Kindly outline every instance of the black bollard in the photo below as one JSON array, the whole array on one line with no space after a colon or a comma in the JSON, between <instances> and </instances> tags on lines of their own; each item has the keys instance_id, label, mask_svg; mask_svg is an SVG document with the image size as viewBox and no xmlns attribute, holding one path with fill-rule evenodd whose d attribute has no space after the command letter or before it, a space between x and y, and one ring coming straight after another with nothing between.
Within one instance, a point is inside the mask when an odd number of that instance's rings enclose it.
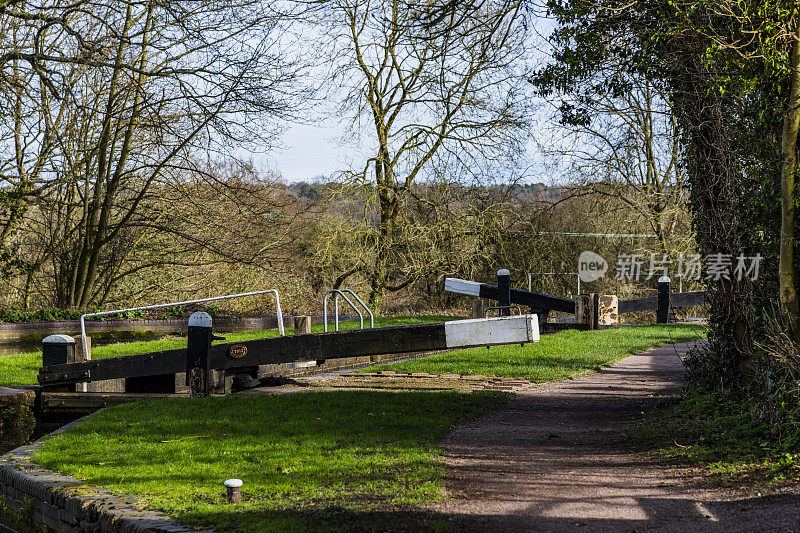
<instances>
[{"instance_id":1,"label":"black bollard","mask_svg":"<svg viewBox=\"0 0 800 533\"><path fill-rule=\"evenodd\" d=\"M506 269L500 269L497 273L497 281L500 312L500 316L510 316L511 297L510 290L510 272Z\"/></svg>"},{"instance_id":2,"label":"black bollard","mask_svg":"<svg viewBox=\"0 0 800 533\"><path fill-rule=\"evenodd\" d=\"M75 339L67 335L57 334L48 336L42 340L42 362L43 366L71 363L76 362L75 355L75 349L76 343Z\"/></svg>"},{"instance_id":3,"label":"black bollard","mask_svg":"<svg viewBox=\"0 0 800 533\"><path fill-rule=\"evenodd\" d=\"M206 312L199 311L193 313L188 319L186 383L190 388L192 396L208 396L210 392L210 383L209 352L213 338L212 327L212 317Z\"/></svg>"},{"instance_id":4,"label":"black bollard","mask_svg":"<svg viewBox=\"0 0 800 533\"><path fill-rule=\"evenodd\" d=\"M74 338L70 336L61 334L55 334L47 337L42 340L42 363L43 367L77 362L76 361L76 342ZM49 392L75 392L75 385L70 384L68 385L45 386L44 389Z\"/></svg>"},{"instance_id":5,"label":"black bollard","mask_svg":"<svg viewBox=\"0 0 800 533\"><path fill-rule=\"evenodd\" d=\"M658 279L658 298L657 319L657 323L661 324L665 324L669 322L670 304L670 295L671 281L668 276L663 276Z\"/></svg>"}]
</instances>

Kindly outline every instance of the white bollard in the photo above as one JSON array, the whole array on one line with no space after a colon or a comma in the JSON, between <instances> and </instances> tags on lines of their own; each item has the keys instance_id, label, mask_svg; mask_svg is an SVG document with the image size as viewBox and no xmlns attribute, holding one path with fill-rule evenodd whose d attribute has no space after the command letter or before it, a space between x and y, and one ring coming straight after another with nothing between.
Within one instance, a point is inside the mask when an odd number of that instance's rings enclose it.
<instances>
[{"instance_id":1,"label":"white bollard","mask_svg":"<svg viewBox=\"0 0 800 533\"><path fill-rule=\"evenodd\" d=\"M227 497L228 503L241 503L241 488L243 484L242 480L238 479L228 479L223 483L227 490Z\"/></svg>"}]
</instances>

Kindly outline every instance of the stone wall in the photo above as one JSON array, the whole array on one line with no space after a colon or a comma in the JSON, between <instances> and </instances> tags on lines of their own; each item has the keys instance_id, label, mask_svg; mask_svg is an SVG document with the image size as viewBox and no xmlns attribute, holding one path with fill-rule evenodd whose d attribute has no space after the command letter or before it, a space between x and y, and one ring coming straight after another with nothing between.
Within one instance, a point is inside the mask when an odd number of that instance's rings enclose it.
<instances>
[{"instance_id":1,"label":"stone wall","mask_svg":"<svg viewBox=\"0 0 800 533\"><path fill-rule=\"evenodd\" d=\"M98 532L141 533L151 532L166 533L177 533L198 531L153 511L141 510L136 498L129 496L114 496L104 489L89 487L76 478L48 470L30 461L47 439L77 424L79 420L66 426L33 444L20 447L0 457L0 503L4 509L34 531L68 533Z\"/></svg>"},{"instance_id":2,"label":"stone wall","mask_svg":"<svg viewBox=\"0 0 800 533\"><path fill-rule=\"evenodd\" d=\"M35 392L31 390L23 390L0 387L0 449L7 449L28 442L35 428L35 418L34 414Z\"/></svg>"}]
</instances>

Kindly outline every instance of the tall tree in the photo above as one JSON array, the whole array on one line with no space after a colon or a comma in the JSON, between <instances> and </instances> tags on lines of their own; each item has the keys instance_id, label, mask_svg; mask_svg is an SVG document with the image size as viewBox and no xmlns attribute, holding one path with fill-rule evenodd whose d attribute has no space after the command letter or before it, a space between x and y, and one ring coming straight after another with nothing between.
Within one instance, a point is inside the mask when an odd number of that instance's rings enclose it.
<instances>
[{"instance_id":1,"label":"tall tree","mask_svg":"<svg viewBox=\"0 0 800 533\"><path fill-rule=\"evenodd\" d=\"M743 251L745 237L751 229L743 219L748 191L742 162L746 154L737 150L742 131L740 96L746 88L745 78L729 75L735 54L719 49L709 37L696 29L708 28L724 19L714 12L714 2L660 2L627 2L608 0L599 3L581 0L552 0L547 4L560 23L554 35L555 60L535 76L533 80L543 94L565 93L571 96L562 108L563 121L580 124L593 118L588 112L594 103L607 96L618 97L631 91L631 78L645 78L667 95L683 134L681 145L682 166L686 168L696 239L703 253L733 258ZM747 381L748 368L753 356L751 332L753 286L749 280L730 275L707 278L707 282L713 294L708 372L714 387L738 387Z\"/></svg>"},{"instance_id":2,"label":"tall tree","mask_svg":"<svg viewBox=\"0 0 800 533\"><path fill-rule=\"evenodd\" d=\"M439 153L450 153L479 165L519 145L519 139L512 136L524 123L524 99L520 84L526 31L521 19L521 3L511 0L451 3L444 7L394 0L335 0L325 4L320 17L330 32L334 52L329 63L344 97L340 113L352 116L354 132L360 133L361 118L366 120L372 133L363 137L372 154L360 169L344 173L347 182L372 188L376 213L375 227L367 237L375 251L373 261L358 266L370 279L370 303L379 306L386 289L393 289L393 282L402 285L403 248L398 245L408 191L414 182L430 175L432 164Z\"/></svg>"},{"instance_id":3,"label":"tall tree","mask_svg":"<svg viewBox=\"0 0 800 533\"><path fill-rule=\"evenodd\" d=\"M628 90L621 94L599 94L593 102L584 101L585 109L592 119L562 122L543 133L546 139L539 140L546 153L562 163L562 168L580 185L595 192L621 200L644 220L656 237L659 251L665 255L672 250L673 232L685 205L685 174L680 164L681 133L669 97L664 89L643 76L616 73L628 79ZM550 101L562 98L569 102L570 94L553 94Z\"/></svg>"},{"instance_id":4,"label":"tall tree","mask_svg":"<svg viewBox=\"0 0 800 533\"><path fill-rule=\"evenodd\" d=\"M0 141L7 149L1 163L7 192L17 192L14 203L4 211L0 233L7 241L32 197L36 202L38 214L52 222L51 246L58 280L57 305L84 307L103 299L109 280L118 280L118 258L135 239L129 230L143 224L143 207L167 184L195 171L198 153L211 159L232 144L268 143L276 129L275 119L289 114L296 102L291 99L296 69L282 54L280 20L265 2L254 0L161 3L153 0L121 1L56 3L39 7L16 1L0 10L0 23L13 29L0 37L14 54L2 56ZM63 50L78 50L68 57ZM36 260L28 269L41 266Z\"/></svg>"}]
</instances>

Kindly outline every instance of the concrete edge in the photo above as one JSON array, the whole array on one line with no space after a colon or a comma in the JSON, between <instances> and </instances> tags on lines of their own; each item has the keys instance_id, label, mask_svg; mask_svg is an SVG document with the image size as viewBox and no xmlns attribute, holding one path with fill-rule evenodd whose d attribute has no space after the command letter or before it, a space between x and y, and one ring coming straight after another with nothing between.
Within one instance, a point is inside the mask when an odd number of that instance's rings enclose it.
<instances>
[{"instance_id":1,"label":"concrete edge","mask_svg":"<svg viewBox=\"0 0 800 533\"><path fill-rule=\"evenodd\" d=\"M114 495L104 488L88 487L85 482L73 477L46 469L32 462L33 455L40 450L47 440L74 427L88 417L83 417L64 426L31 444L22 446L0 456L0 501L10 512L30 519L44 530L52 530L62 533L76 533L90 531L122 533L173 533L196 532L213 533L213 530L199 530L182 524L158 512L138 509L138 498L128 495Z\"/></svg>"}]
</instances>

